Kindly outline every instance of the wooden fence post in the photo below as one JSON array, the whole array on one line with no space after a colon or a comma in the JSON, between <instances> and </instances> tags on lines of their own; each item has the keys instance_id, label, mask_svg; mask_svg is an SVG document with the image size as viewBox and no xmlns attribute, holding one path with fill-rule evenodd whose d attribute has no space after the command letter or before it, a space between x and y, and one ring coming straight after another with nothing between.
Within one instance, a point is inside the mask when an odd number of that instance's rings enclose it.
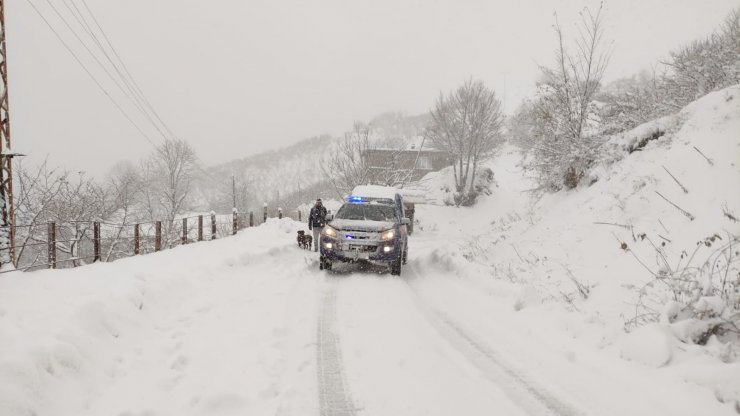
<instances>
[{"instance_id":1,"label":"wooden fence post","mask_svg":"<svg viewBox=\"0 0 740 416\"><path fill-rule=\"evenodd\" d=\"M211 214L211 240L215 240L217 237L216 219L216 215L213 211Z\"/></svg>"},{"instance_id":2,"label":"wooden fence post","mask_svg":"<svg viewBox=\"0 0 740 416\"><path fill-rule=\"evenodd\" d=\"M302 214L300 210L298 210L298 222L302 222Z\"/></svg>"},{"instance_id":3,"label":"wooden fence post","mask_svg":"<svg viewBox=\"0 0 740 416\"><path fill-rule=\"evenodd\" d=\"M183 218L182 221L182 244L187 244L188 236L188 229L187 218Z\"/></svg>"},{"instance_id":4,"label":"wooden fence post","mask_svg":"<svg viewBox=\"0 0 740 416\"><path fill-rule=\"evenodd\" d=\"M263 208L263 222L264 224L267 220L268 214L268 210L267 203L264 203Z\"/></svg>"},{"instance_id":5,"label":"wooden fence post","mask_svg":"<svg viewBox=\"0 0 740 416\"><path fill-rule=\"evenodd\" d=\"M100 222L93 222L93 232L94 254L94 262L97 262L101 260L100 250L101 246L100 226Z\"/></svg>"},{"instance_id":6,"label":"wooden fence post","mask_svg":"<svg viewBox=\"0 0 740 416\"><path fill-rule=\"evenodd\" d=\"M233 211L233 215L232 226L233 230L232 234L234 235L237 234L238 224L238 212L235 207L235 209Z\"/></svg>"},{"instance_id":7,"label":"wooden fence post","mask_svg":"<svg viewBox=\"0 0 740 416\"><path fill-rule=\"evenodd\" d=\"M48 267L56 270L56 227L54 222L50 222L48 225L47 237L48 247Z\"/></svg>"},{"instance_id":8,"label":"wooden fence post","mask_svg":"<svg viewBox=\"0 0 740 416\"><path fill-rule=\"evenodd\" d=\"M134 228L134 252L135 256L140 254L140 225L135 223Z\"/></svg>"},{"instance_id":9,"label":"wooden fence post","mask_svg":"<svg viewBox=\"0 0 740 416\"><path fill-rule=\"evenodd\" d=\"M252 227L254 226L254 216L253 211L250 211L249 214L249 226Z\"/></svg>"},{"instance_id":10,"label":"wooden fence post","mask_svg":"<svg viewBox=\"0 0 740 416\"><path fill-rule=\"evenodd\" d=\"M203 215L199 215L198 218L198 241L203 241Z\"/></svg>"},{"instance_id":11,"label":"wooden fence post","mask_svg":"<svg viewBox=\"0 0 740 416\"><path fill-rule=\"evenodd\" d=\"M278 208L278 218L281 219L283 218L283 213L282 208Z\"/></svg>"},{"instance_id":12,"label":"wooden fence post","mask_svg":"<svg viewBox=\"0 0 740 416\"><path fill-rule=\"evenodd\" d=\"M155 251L160 251L161 249L162 236L161 233L161 221L156 221L155 226Z\"/></svg>"}]
</instances>

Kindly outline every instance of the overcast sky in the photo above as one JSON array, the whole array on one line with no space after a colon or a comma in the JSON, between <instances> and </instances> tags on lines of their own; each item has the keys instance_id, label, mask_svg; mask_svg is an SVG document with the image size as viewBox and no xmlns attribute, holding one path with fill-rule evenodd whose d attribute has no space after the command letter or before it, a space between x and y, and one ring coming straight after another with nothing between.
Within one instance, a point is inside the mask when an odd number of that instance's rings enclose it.
<instances>
[{"instance_id":1,"label":"overcast sky","mask_svg":"<svg viewBox=\"0 0 740 416\"><path fill-rule=\"evenodd\" d=\"M571 33L581 7L598 8L597 0L486 0L405 1L395 0L350 1L226 0L86 0L144 93L173 132L193 144L204 164L216 163L289 144L322 133L339 134L350 128L353 120L367 120L387 110L418 114L429 110L440 90L448 91L470 77L482 80L504 97L509 111L530 92L538 75L537 64L552 64L555 41L552 28L556 11L566 33ZM80 45L49 5L51 1L82 36L82 32L63 4L83 6L80 0L18 0L6 3L6 16L13 150L29 154L31 163L48 156L53 164L101 176L115 161L138 159L149 152L152 145L133 128L70 55L28 2L35 4L106 89L155 143L162 138L131 106ZM739 0L614 0L605 2L607 38L615 43L607 80L631 75L654 63L678 45L710 33L733 7L740 5Z\"/></svg>"}]
</instances>

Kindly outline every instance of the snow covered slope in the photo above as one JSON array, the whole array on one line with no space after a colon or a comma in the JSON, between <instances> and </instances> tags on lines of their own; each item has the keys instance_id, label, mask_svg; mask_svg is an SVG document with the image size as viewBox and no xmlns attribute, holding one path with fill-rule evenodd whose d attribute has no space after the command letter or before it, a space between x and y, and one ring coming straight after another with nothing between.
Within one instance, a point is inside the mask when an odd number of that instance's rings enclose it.
<instances>
[{"instance_id":1,"label":"snow covered slope","mask_svg":"<svg viewBox=\"0 0 740 416\"><path fill-rule=\"evenodd\" d=\"M675 322L670 310L673 293L653 276L701 267L706 260L716 260L717 248L739 238L740 224L725 213L737 218L740 211L740 87L736 86L707 95L675 115L639 127L611 140L616 155L597 170L599 178L594 185L530 200L525 191L534 187L519 166L520 158L515 149L507 148L489 165L495 172L498 188L471 210L461 209L445 215L446 207L427 206L417 209L420 228L444 235L467 235L452 252L445 246L431 252L429 257L416 260L423 264L442 264L457 274L489 286L491 280L513 281L524 288L511 305L516 310L539 309L535 320L526 324L547 334L555 327L601 348L613 348L616 355L675 374L679 378L710 386L720 400L740 402L740 341L730 335L722 342L711 336L704 348L688 341L704 328L695 322ZM729 250L733 257L726 284L740 287L736 249ZM648 141L643 149L630 154L625 150L658 131L665 133L656 140ZM444 187L444 177L425 178L430 194ZM661 321L627 335L622 329L631 330L654 316ZM574 312L562 315L553 312L551 304L564 304ZM722 239L709 240L713 247L705 246L705 239L716 234ZM717 272L710 283L721 286ZM710 296L705 300L709 306L717 299ZM694 262L686 266L695 249Z\"/></svg>"}]
</instances>

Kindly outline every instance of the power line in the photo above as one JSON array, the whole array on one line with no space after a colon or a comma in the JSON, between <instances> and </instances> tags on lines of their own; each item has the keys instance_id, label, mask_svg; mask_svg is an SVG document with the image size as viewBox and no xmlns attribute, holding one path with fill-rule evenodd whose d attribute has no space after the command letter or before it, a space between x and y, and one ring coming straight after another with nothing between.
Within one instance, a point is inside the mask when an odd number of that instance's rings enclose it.
<instances>
[{"instance_id":1,"label":"power line","mask_svg":"<svg viewBox=\"0 0 740 416\"><path fill-rule=\"evenodd\" d=\"M95 31L74 0L69 0L72 6L71 8L66 0L62 0L67 8L80 25L89 35L119 76L138 104L140 109L147 119L153 126L157 127L156 123L149 113L150 111L165 130L169 133L170 137L174 137L174 135L167 125L162 120L138 87L135 80L128 70L125 64L116 51L105 32L88 6L84 3L86 9L90 17L104 37L105 41L120 64L120 67L113 59L106 49L105 45L100 40Z\"/></svg>"},{"instance_id":2,"label":"power line","mask_svg":"<svg viewBox=\"0 0 740 416\"><path fill-rule=\"evenodd\" d=\"M71 32L98 65L105 73L108 77L124 95L144 117L149 119L150 122L166 141L167 137L161 129L151 119L141 106L130 96L97 57L74 29L54 5L50 0L46 0L47 3L59 18Z\"/></svg>"},{"instance_id":3,"label":"power line","mask_svg":"<svg viewBox=\"0 0 740 416\"><path fill-rule=\"evenodd\" d=\"M35 5L29 0L25 1L32 7L67 50L98 87L129 122L152 146L156 146L149 136L139 127L120 105L106 90L88 69L74 52Z\"/></svg>"},{"instance_id":4,"label":"power line","mask_svg":"<svg viewBox=\"0 0 740 416\"><path fill-rule=\"evenodd\" d=\"M58 10L51 2L50 0L45 0L60 20L64 23L67 28L75 37L98 65L114 83L124 94L127 98L131 99L131 97L125 92L116 79L112 76L108 70L100 61L96 55L92 52L88 46L82 39L79 35L71 26ZM63 3L66 5L66 2Z\"/></svg>"},{"instance_id":5,"label":"power line","mask_svg":"<svg viewBox=\"0 0 740 416\"><path fill-rule=\"evenodd\" d=\"M106 43L107 43L114 55L120 63L124 71L128 76L135 89L138 93L142 100L168 132L171 137L175 137L171 130L159 115L141 89L133 76L132 76L125 63L120 56L92 11L85 0L81 0L85 8L102 35Z\"/></svg>"},{"instance_id":6,"label":"power line","mask_svg":"<svg viewBox=\"0 0 740 416\"><path fill-rule=\"evenodd\" d=\"M81 14L74 1L62 0L62 2L67 9L77 22L87 33L101 51L107 60L114 68L122 80L129 91L134 95L134 92L121 74L119 69L112 61L108 55L107 52L102 46L99 40L82 14ZM69 5L70 2L72 6Z\"/></svg>"},{"instance_id":7,"label":"power line","mask_svg":"<svg viewBox=\"0 0 740 416\"><path fill-rule=\"evenodd\" d=\"M111 64L118 74L131 94L135 94L132 89L116 65L112 61L108 55L107 52L102 46L99 40L92 30L90 26L81 14L74 1L71 1L72 7L70 7L68 0L61 0L67 9L77 22L87 33L102 52L105 57ZM75 10L71 9L73 6Z\"/></svg>"}]
</instances>

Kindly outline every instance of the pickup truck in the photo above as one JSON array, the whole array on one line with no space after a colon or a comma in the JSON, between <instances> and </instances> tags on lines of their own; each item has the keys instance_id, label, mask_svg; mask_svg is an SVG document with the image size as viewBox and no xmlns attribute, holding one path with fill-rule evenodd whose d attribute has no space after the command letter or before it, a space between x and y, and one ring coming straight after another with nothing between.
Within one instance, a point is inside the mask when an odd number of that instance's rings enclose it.
<instances>
[{"instance_id":1,"label":"pickup truck","mask_svg":"<svg viewBox=\"0 0 740 416\"><path fill-rule=\"evenodd\" d=\"M400 275L402 267L406 262L408 254L408 227L411 222L404 214L403 196L393 188L377 187L358 187L335 214L327 216L327 224L323 229L320 239L320 269L331 270L333 262L367 262L388 266L392 275Z\"/></svg>"}]
</instances>

